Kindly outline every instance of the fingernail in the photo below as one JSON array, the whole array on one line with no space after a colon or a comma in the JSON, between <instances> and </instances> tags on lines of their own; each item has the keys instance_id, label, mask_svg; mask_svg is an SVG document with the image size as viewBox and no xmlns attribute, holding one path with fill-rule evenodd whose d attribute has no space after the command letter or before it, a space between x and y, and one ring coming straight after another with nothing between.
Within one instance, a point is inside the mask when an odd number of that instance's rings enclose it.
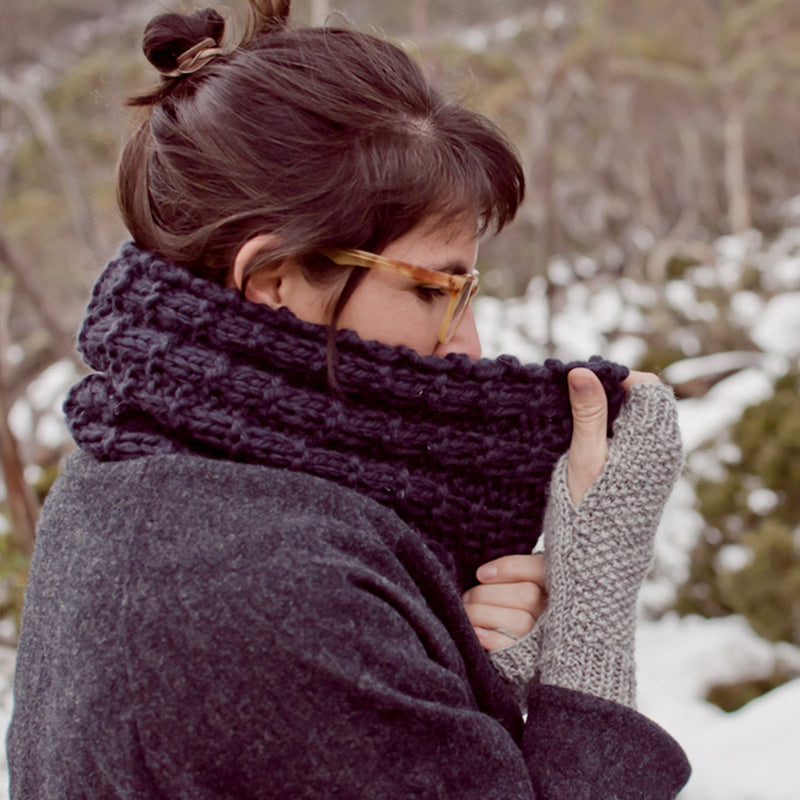
<instances>
[{"instance_id":1,"label":"fingernail","mask_svg":"<svg viewBox=\"0 0 800 800\"><path fill-rule=\"evenodd\" d=\"M483 582L494 579L498 573L498 567L492 564L482 565L477 571L477 579Z\"/></svg>"},{"instance_id":2,"label":"fingernail","mask_svg":"<svg viewBox=\"0 0 800 800\"><path fill-rule=\"evenodd\" d=\"M594 383L591 378L583 374L579 374L570 378L570 386L573 391L578 394L591 394L594 388Z\"/></svg>"}]
</instances>

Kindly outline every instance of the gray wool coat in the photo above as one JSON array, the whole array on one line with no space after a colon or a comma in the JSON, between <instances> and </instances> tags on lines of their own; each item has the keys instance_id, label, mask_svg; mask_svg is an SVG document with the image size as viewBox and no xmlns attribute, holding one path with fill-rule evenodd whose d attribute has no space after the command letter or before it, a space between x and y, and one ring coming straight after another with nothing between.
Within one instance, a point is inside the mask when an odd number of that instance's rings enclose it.
<instances>
[{"instance_id":1,"label":"gray wool coat","mask_svg":"<svg viewBox=\"0 0 800 800\"><path fill-rule=\"evenodd\" d=\"M572 800L674 797L689 774L682 749L655 724L626 706L555 686L533 685L524 724L505 681L496 673L470 628L458 591L419 536L388 509L363 496L323 480L298 473L189 456L154 456L103 464L80 452L71 455L43 510L26 599L15 683L15 708L8 739L12 800L265 800L273 798L438 798L450 800Z\"/></svg>"}]
</instances>

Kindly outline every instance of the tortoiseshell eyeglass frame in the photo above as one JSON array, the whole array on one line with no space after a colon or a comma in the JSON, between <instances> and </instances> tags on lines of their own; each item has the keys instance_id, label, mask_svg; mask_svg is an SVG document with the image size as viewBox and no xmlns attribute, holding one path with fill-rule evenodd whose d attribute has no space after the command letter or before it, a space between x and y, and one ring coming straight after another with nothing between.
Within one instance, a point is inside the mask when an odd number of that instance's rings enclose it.
<instances>
[{"instance_id":1,"label":"tortoiseshell eyeglass frame","mask_svg":"<svg viewBox=\"0 0 800 800\"><path fill-rule=\"evenodd\" d=\"M386 258L380 255L356 249L323 249L320 253L340 266L362 267L399 275L420 284L431 285L445 290L451 295L437 337L439 342L448 343L452 338L471 300L478 288L479 273L476 269L470 273L461 275L445 273Z\"/></svg>"}]
</instances>

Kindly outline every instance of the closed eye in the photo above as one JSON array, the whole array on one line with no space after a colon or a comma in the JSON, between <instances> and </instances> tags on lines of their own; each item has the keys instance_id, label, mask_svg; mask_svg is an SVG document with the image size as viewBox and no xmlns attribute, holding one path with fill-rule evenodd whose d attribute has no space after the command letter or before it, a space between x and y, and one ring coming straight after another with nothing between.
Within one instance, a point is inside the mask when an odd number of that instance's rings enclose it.
<instances>
[{"instance_id":1,"label":"closed eye","mask_svg":"<svg viewBox=\"0 0 800 800\"><path fill-rule=\"evenodd\" d=\"M447 291L440 287L420 284L414 287L415 292L419 298L426 302L431 302L446 295Z\"/></svg>"}]
</instances>

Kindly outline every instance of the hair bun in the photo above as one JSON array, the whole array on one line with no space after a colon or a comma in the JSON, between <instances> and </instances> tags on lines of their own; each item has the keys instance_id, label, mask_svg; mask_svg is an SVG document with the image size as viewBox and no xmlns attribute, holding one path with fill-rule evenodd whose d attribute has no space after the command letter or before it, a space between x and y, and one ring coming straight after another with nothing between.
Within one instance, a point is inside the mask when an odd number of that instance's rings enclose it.
<instances>
[{"instance_id":1,"label":"hair bun","mask_svg":"<svg viewBox=\"0 0 800 800\"><path fill-rule=\"evenodd\" d=\"M179 58L193 47L210 38L219 46L224 33L225 19L211 7L186 15L175 13L167 13L156 16L147 25L144 32L142 48L147 59L162 73L170 73L179 68Z\"/></svg>"}]
</instances>

